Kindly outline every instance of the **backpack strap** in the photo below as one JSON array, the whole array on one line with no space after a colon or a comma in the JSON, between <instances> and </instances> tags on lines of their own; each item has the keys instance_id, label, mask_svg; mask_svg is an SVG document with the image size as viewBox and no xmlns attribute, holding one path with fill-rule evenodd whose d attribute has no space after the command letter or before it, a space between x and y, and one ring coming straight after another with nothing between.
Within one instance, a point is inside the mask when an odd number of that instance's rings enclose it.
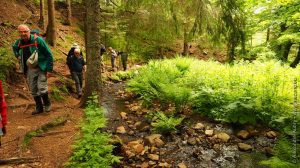
<instances>
[{"instance_id":1,"label":"backpack strap","mask_svg":"<svg viewBox=\"0 0 300 168\"><path fill-rule=\"evenodd\" d=\"M37 36L38 35L34 34L34 43L25 45L21 45L20 40L18 43L18 47L22 49L27 47L34 46L37 48L38 44L37 39L36 41Z\"/></svg>"}]
</instances>

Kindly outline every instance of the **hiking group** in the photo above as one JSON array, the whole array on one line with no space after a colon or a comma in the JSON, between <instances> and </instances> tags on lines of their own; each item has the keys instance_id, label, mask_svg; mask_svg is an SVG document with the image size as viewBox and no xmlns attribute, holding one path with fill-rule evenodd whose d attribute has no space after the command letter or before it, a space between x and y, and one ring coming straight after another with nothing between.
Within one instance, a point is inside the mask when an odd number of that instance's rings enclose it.
<instances>
[{"instance_id":1,"label":"hiking group","mask_svg":"<svg viewBox=\"0 0 300 168\"><path fill-rule=\"evenodd\" d=\"M34 115L42 113L51 111L51 103L48 94L48 86L47 79L50 75L53 70L53 57L52 53L50 49L43 38L39 34L39 30L30 30L28 26L24 24L18 26L19 37L16 41L12 46L14 54L20 63L20 69L26 78L30 91L30 92L34 99L35 103L35 110L31 113ZM82 95L82 90L84 77L84 73L86 70L86 63L79 45L75 42L71 47L71 48L67 55L66 63L69 69L71 75L76 87L76 92L79 99ZM121 60L124 72L127 68L127 60L128 56L127 52L116 52L112 47L108 47L107 55L110 57L112 70L116 69L116 60L119 55L121 56ZM106 51L105 45L101 44L100 55L100 59L103 60L102 56Z\"/></svg>"}]
</instances>

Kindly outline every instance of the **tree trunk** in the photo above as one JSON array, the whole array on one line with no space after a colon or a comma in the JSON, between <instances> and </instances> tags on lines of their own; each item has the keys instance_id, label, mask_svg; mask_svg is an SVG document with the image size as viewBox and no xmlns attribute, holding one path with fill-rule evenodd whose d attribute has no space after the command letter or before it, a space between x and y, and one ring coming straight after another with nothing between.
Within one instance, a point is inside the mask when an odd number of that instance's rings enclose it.
<instances>
[{"instance_id":1,"label":"tree trunk","mask_svg":"<svg viewBox=\"0 0 300 168\"><path fill-rule=\"evenodd\" d=\"M282 46L282 55L283 61L287 61L288 60L288 56L291 48L293 44L294 43L289 42L285 44Z\"/></svg>"},{"instance_id":2,"label":"tree trunk","mask_svg":"<svg viewBox=\"0 0 300 168\"><path fill-rule=\"evenodd\" d=\"M300 60L300 42L299 44L298 51L297 55L295 59L290 65L291 67L295 68L299 62Z\"/></svg>"},{"instance_id":3,"label":"tree trunk","mask_svg":"<svg viewBox=\"0 0 300 168\"><path fill-rule=\"evenodd\" d=\"M43 31L45 26L44 11L44 0L40 0L40 11L39 26L40 26Z\"/></svg>"},{"instance_id":4,"label":"tree trunk","mask_svg":"<svg viewBox=\"0 0 300 168\"><path fill-rule=\"evenodd\" d=\"M67 6L67 12L66 25L71 25L71 13L72 15L71 10L71 0L66 0Z\"/></svg>"},{"instance_id":5,"label":"tree trunk","mask_svg":"<svg viewBox=\"0 0 300 168\"><path fill-rule=\"evenodd\" d=\"M268 42L270 38L270 28L267 29L266 42Z\"/></svg>"},{"instance_id":6,"label":"tree trunk","mask_svg":"<svg viewBox=\"0 0 300 168\"><path fill-rule=\"evenodd\" d=\"M86 45L87 71L86 76L84 92L84 94L81 100L80 104L81 106L85 105L87 100L88 100L88 97L92 96L93 93L96 93L98 96L99 103L101 99L102 91L101 93L102 87L101 67L100 60L101 62L100 55L100 48L101 44L100 39L100 30L99 26L100 20L100 6L99 1L91 0L85 0L86 17L85 21L86 21L85 25Z\"/></svg>"},{"instance_id":7,"label":"tree trunk","mask_svg":"<svg viewBox=\"0 0 300 168\"><path fill-rule=\"evenodd\" d=\"M185 28L184 36L183 51L183 53L181 53L185 56L188 55L189 51L188 38L188 34L186 29Z\"/></svg>"},{"instance_id":8,"label":"tree trunk","mask_svg":"<svg viewBox=\"0 0 300 168\"><path fill-rule=\"evenodd\" d=\"M55 14L54 9L55 11L54 4L54 0L48 0L48 23L46 35L46 39L47 41L50 45L55 47L56 45L56 31L55 18Z\"/></svg>"}]
</instances>

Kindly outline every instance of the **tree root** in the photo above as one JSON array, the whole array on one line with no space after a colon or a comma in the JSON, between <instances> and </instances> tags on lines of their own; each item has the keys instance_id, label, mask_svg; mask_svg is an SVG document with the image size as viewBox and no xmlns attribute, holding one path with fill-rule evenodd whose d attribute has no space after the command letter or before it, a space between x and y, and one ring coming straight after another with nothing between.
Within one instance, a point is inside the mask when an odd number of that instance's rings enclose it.
<instances>
[{"instance_id":1,"label":"tree root","mask_svg":"<svg viewBox=\"0 0 300 168\"><path fill-rule=\"evenodd\" d=\"M13 109L18 108L25 106L25 108L28 108L29 106L34 106L36 104L32 102L29 103L22 103L22 104L8 105L8 107ZM28 106L28 107L27 107Z\"/></svg>"},{"instance_id":2,"label":"tree root","mask_svg":"<svg viewBox=\"0 0 300 168\"><path fill-rule=\"evenodd\" d=\"M15 93L19 95L19 97L20 97L27 100L32 100L32 98L23 93L19 91L14 91Z\"/></svg>"},{"instance_id":3,"label":"tree root","mask_svg":"<svg viewBox=\"0 0 300 168\"><path fill-rule=\"evenodd\" d=\"M0 165L13 164L17 164L30 163L37 162L35 161L41 157L19 157L17 158L12 158L4 159L0 159Z\"/></svg>"}]
</instances>

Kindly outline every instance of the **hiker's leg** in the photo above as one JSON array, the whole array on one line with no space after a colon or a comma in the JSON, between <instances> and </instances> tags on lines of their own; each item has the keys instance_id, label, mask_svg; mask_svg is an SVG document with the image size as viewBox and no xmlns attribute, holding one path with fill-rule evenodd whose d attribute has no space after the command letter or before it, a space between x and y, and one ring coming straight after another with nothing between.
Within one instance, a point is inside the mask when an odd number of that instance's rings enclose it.
<instances>
[{"instance_id":1,"label":"hiker's leg","mask_svg":"<svg viewBox=\"0 0 300 168\"><path fill-rule=\"evenodd\" d=\"M27 80L29 87L31 93L33 97L38 96L39 96L38 83L38 70L36 69L28 69L27 74Z\"/></svg>"},{"instance_id":2,"label":"hiker's leg","mask_svg":"<svg viewBox=\"0 0 300 168\"><path fill-rule=\"evenodd\" d=\"M30 90L32 95L33 95L35 102L36 105L35 110L36 111L32 112L32 115L38 114L43 112L43 106L42 101L40 95L38 84L39 74L39 69L28 69L27 76L27 78Z\"/></svg>"},{"instance_id":3,"label":"hiker's leg","mask_svg":"<svg viewBox=\"0 0 300 168\"><path fill-rule=\"evenodd\" d=\"M41 96L35 96L34 98L36 105L35 111L33 113L32 111L32 115L38 114L43 112L43 106Z\"/></svg>"},{"instance_id":4,"label":"hiker's leg","mask_svg":"<svg viewBox=\"0 0 300 168\"><path fill-rule=\"evenodd\" d=\"M46 72L44 72L39 69L38 74L38 79L37 84L39 91L40 95L42 95L48 93L48 85L47 81Z\"/></svg>"},{"instance_id":5,"label":"hiker's leg","mask_svg":"<svg viewBox=\"0 0 300 168\"><path fill-rule=\"evenodd\" d=\"M76 72L72 72L71 75L72 73L72 77L75 82L76 89L77 93L78 96L79 94L80 88L80 84L78 76Z\"/></svg>"},{"instance_id":6,"label":"hiker's leg","mask_svg":"<svg viewBox=\"0 0 300 168\"><path fill-rule=\"evenodd\" d=\"M115 60L113 56L111 58L111 63L113 70L115 66Z\"/></svg>"},{"instance_id":7,"label":"hiker's leg","mask_svg":"<svg viewBox=\"0 0 300 168\"><path fill-rule=\"evenodd\" d=\"M80 85L80 94L79 92L80 96L82 93L83 79L83 73L78 73L78 75L77 73Z\"/></svg>"},{"instance_id":8,"label":"hiker's leg","mask_svg":"<svg viewBox=\"0 0 300 168\"><path fill-rule=\"evenodd\" d=\"M39 71L38 82L38 86L40 94L42 98L44 106L45 106L45 110L46 112L50 112L51 110L51 105L48 95L48 85L47 80L46 73L40 70Z\"/></svg>"}]
</instances>

